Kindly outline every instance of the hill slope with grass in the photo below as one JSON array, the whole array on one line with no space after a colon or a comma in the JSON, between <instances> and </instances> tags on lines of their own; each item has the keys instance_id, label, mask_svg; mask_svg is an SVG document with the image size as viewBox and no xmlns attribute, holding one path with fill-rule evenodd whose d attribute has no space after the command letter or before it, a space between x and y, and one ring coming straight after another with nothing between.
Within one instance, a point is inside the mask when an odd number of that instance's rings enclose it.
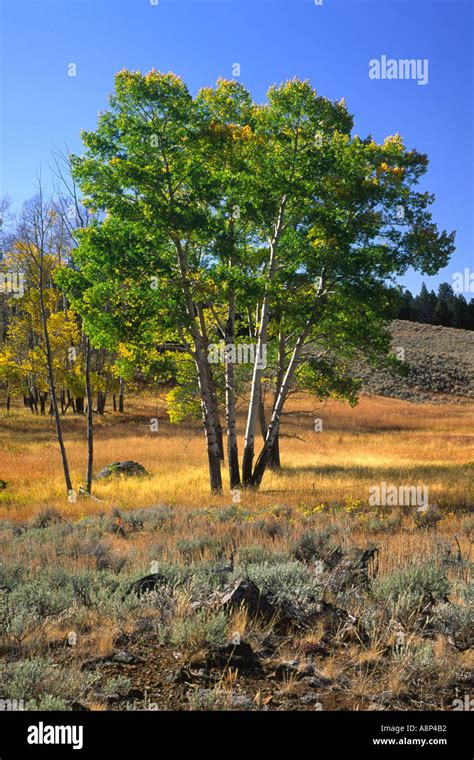
<instances>
[{"instance_id":1,"label":"hill slope with grass","mask_svg":"<svg viewBox=\"0 0 474 760\"><path fill-rule=\"evenodd\" d=\"M357 365L356 372L363 380L363 391L372 395L380 395L418 402L436 402L441 403L456 400L461 401L474 398L474 332L470 331L399 320L395 320L391 326L393 351L403 349L407 372L406 376L398 375L388 370L373 369L364 364Z\"/></svg>"}]
</instances>

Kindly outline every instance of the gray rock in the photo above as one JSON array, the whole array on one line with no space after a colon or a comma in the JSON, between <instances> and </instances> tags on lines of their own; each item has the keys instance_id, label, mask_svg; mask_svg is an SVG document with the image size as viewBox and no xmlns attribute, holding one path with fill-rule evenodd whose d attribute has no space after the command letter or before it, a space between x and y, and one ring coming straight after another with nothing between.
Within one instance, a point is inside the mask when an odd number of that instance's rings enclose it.
<instances>
[{"instance_id":1,"label":"gray rock","mask_svg":"<svg viewBox=\"0 0 474 760\"><path fill-rule=\"evenodd\" d=\"M261 616L270 619L274 617L276 613L275 607L269 602L265 598L256 584L249 580L239 579L224 591L219 600L220 605L224 610L244 606L250 616Z\"/></svg>"},{"instance_id":2,"label":"gray rock","mask_svg":"<svg viewBox=\"0 0 474 760\"><path fill-rule=\"evenodd\" d=\"M113 655L109 660L110 661L123 664L137 664L143 662L142 660L132 653L125 650L121 650Z\"/></svg>"},{"instance_id":3,"label":"gray rock","mask_svg":"<svg viewBox=\"0 0 474 760\"><path fill-rule=\"evenodd\" d=\"M133 461L130 460L122 462L113 462L105 467L96 475L96 479L103 479L113 475L136 476L141 476L141 477L149 475L145 468L140 464Z\"/></svg>"}]
</instances>

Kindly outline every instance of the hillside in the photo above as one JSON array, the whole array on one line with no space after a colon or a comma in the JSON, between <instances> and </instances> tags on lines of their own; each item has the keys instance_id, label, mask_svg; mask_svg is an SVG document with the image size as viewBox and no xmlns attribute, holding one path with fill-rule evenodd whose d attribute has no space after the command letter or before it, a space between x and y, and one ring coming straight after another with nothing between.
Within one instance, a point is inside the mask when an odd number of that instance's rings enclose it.
<instances>
[{"instance_id":1,"label":"hillside","mask_svg":"<svg viewBox=\"0 0 474 760\"><path fill-rule=\"evenodd\" d=\"M433 402L441 403L456 400L460 402L474 397L474 332L470 331L399 320L392 322L393 349L403 348L405 353L405 362L408 367L407 377L399 376L387 370L375 370L365 365L357 365L357 374L364 379L363 391L367 393L375 394L417 402Z\"/></svg>"}]
</instances>

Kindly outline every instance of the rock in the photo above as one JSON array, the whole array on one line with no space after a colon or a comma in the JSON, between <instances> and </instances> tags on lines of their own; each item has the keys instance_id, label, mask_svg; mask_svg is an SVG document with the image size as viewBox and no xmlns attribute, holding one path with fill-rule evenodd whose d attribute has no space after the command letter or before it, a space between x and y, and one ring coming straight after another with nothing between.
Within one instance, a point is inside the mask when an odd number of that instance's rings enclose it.
<instances>
[{"instance_id":1,"label":"rock","mask_svg":"<svg viewBox=\"0 0 474 760\"><path fill-rule=\"evenodd\" d=\"M146 692L145 692L141 689L136 688L132 688L123 696L128 699L133 699L140 700L145 698L146 696Z\"/></svg>"},{"instance_id":2,"label":"rock","mask_svg":"<svg viewBox=\"0 0 474 760\"><path fill-rule=\"evenodd\" d=\"M299 669L299 664L298 660L292 660L279 663L277 667L275 668L274 673L275 678L282 681L287 681L291 679L301 678L302 675Z\"/></svg>"},{"instance_id":3,"label":"rock","mask_svg":"<svg viewBox=\"0 0 474 760\"><path fill-rule=\"evenodd\" d=\"M110 656L109 661L118 663L131 665L136 664L143 662L142 660L132 653L126 650L122 650Z\"/></svg>"},{"instance_id":4,"label":"rock","mask_svg":"<svg viewBox=\"0 0 474 760\"><path fill-rule=\"evenodd\" d=\"M127 591L126 595L133 593L140 596L153 591L168 584L168 580L162 573L153 573L142 578L132 584Z\"/></svg>"},{"instance_id":5,"label":"rock","mask_svg":"<svg viewBox=\"0 0 474 760\"><path fill-rule=\"evenodd\" d=\"M125 461L123 462L113 462L105 467L96 475L96 479L101 479L109 477L112 475L137 476L141 476L141 477L149 475L145 468L139 463L132 461Z\"/></svg>"},{"instance_id":6,"label":"rock","mask_svg":"<svg viewBox=\"0 0 474 760\"><path fill-rule=\"evenodd\" d=\"M332 686L332 679L328 678L323 674L315 669L313 669L313 674L310 676L304 678L304 682L309 686L313 688L326 688Z\"/></svg>"},{"instance_id":7,"label":"rock","mask_svg":"<svg viewBox=\"0 0 474 760\"><path fill-rule=\"evenodd\" d=\"M250 616L261 616L270 619L275 617L277 611L273 605L267 601L256 584L249 580L238 579L220 595L219 600L220 606L224 609L229 609L244 606Z\"/></svg>"},{"instance_id":8,"label":"rock","mask_svg":"<svg viewBox=\"0 0 474 760\"><path fill-rule=\"evenodd\" d=\"M262 669L260 662L249 643L241 640L239 644L235 644L231 643L214 648L208 655L206 663L208 667L226 668L231 667L235 668L242 672L248 672Z\"/></svg>"},{"instance_id":9,"label":"rock","mask_svg":"<svg viewBox=\"0 0 474 760\"><path fill-rule=\"evenodd\" d=\"M303 704L312 704L320 702L318 696L309 692L300 698L300 702Z\"/></svg>"},{"instance_id":10,"label":"rock","mask_svg":"<svg viewBox=\"0 0 474 760\"><path fill-rule=\"evenodd\" d=\"M249 696L244 694L232 694L229 699L229 705L231 709L240 709L249 710L254 707L254 703L253 699Z\"/></svg>"},{"instance_id":11,"label":"rock","mask_svg":"<svg viewBox=\"0 0 474 760\"><path fill-rule=\"evenodd\" d=\"M134 632L137 634L142 634L151 633L155 631L155 622L153 618L141 618L136 621Z\"/></svg>"}]
</instances>

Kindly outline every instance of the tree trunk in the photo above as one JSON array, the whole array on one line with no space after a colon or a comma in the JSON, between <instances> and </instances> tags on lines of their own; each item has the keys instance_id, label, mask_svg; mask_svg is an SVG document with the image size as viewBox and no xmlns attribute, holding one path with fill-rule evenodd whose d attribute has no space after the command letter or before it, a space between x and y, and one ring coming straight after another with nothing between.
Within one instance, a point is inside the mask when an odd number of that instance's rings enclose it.
<instances>
[{"instance_id":1,"label":"tree trunk","mask_svg":"<svg viewBox=\"0 0 474 760\"><path fill-rule=\"evenodd\" d=\"M75 405L76 413L81 414L85 413L84 412L84 397L76 397L75 401Z\"/></svg>"},{"instance_id":2,"label":"tree trunk","mask_svg":"<svg viewBox=\"0 0 474 760\"><path fill-rule=\"evenodd\" d=\"M31 388L29 395L29 403L33 414L38 414L38 406L36 397Z\"/></svg>"},{"instance_id":3,"label":"tree trunk","mask_svg":"<svg viewBox=\"0 0 474 760\"><path fill-rule=\"evenodd\" d=\"M206 439L211 492L222 493L221 455L217 434L216 413L212 400L211 390L209 386L209 378L208 359L204 350L204 341L195 320L196 312L195 305L189 287L186 256L178 237L175 242L183 290L185 296L186 308L190 322L190 329L194 346L193 357L196 366L201 399L202 416Z\"/></svg>"},{"instance_id":4,"label":"tree trunk","mask_svg":"<svg viewBox=\"0 0 474 760\"><path fill-rule=\"evenodd\" d=\"M197 309L201 330L203 352L205 359L205 364L207 375L207 379L214 416L217 442L220 460L224 462L224 455L223 434L222 425L220 419L219 409L215 384L212 375L211 367L206 355L209 345L207 331L204 316L202 308L198 305Z\"/></svg>"},{"instance_id":5,"label":"tree trunk","mask_svg":"<svg viewBox=\"0 0 474 760\"><path fill-rule=\"evenodd\" d=\"M91 349L89 338L86 338L86 357L85 376L87 407L87 459L86 482L86 490L90 495L92 484L93 460L93 410L92 393L90 377Z\"/></svg>"},{"instance_id":6,"label":"tree trunk","mask_svg":"<svg viewBox=\"0 0 474 760\"><path fill-rule=\"evenodd\" d=\"M119 413L124 413L124 396L125 384L123 378L119 378Z\"/></svg>"},{"instance_id":7,"label":"tree trunk","mask_svg":"<svg viewBox=\"0 0 474 760\"><path fill-rule=\"evenodd\" d=\"M273 445L278 431L281 413L287 396L306 337L309 333L312 322L308 320L308 323L296 342L293 352L275 402L264 445L258 457L252 477L251 485L257 488L260 486L262 479L269 462Z\"/></svg>"},{"instance_id":8,"label":"tree trunk","mask_svg":"<svg viewBox=\"0 0 474 760\"><path fill-rule=\"evenodd\" d=\"M67 389L66 394L66 400L65 413L68 411L69 407L73 408L74 410L73 403L73 399L69 390L70 389Z\"/></svg>"},{"instance_id":9,"label":"tree trunk","mask_svg":"<svg viewBox=\"0 0 474 760\"><path fill-rule=\"evenodd\" d=\"M9 393L8 392L6 399L6 409L8 413L10 411L11 401L11 397Z\"/></svg>"},{"instance_id":10,"label":"tree trunk","mask_svg":"<svg viewBox=\"0 0 474 760\"><path fill-rule=\"evenodd\" d=\"M284 378L285 371L286 351L286 340L285 333L280 325L279 338L278 367L276 381L274 404L276 404L278 397L278 393ZM273 445L270 453L270 457L268 465L271 470L276 471L281 471L280 450L279 444L280 436L280 422L277 427L277 429Z\"/></svg>"},{"instance_id":11,"label":"tree trunk","mask_svg":"<svg viewBox=\"0 0 474 760\"><path fill-rule=\"evenodd\" d=\"M281 470L279 447L279 430L278 430L275 437L274 443L271 450L270 459L268 464L269 468L275 471ZM267 431L267 425L264 404L262 394L260 394L259 407L259 421L263 442L265 442ZM277 382L277 388L279 387L278 380Z\"/></svg>"},{"instance_id":12,"label":"tree trunk","mask_svg":"<svg viewBox=\"0 0 474 760\"><path fill-rule=\"evenodd\" d=\"M235 398L234 375L234 363L227 361L225 367L225 386L226 408L227 436L228 463L230 485L231 489L237 488L241 486L238 451ZM225 330L225 340L226 344L233 344L235 339L235 305L233 289L229 294L228 317Z\"/></svg>"},{"instance_id":13,"label":"tree trunk","mask_svg":"<svg viewBox=\"0 0 474 760\"><path fill-rule=\"evenodd\" d=\"M106 392L100 391L98 391L97 396L97 405L96 410L99 415L103 415L105 410L106 402Z\"/></svg>"},{"instance_id":14,"label":"tree trunk","mask_svg":"<svg viewBox=\"0 0 474 760\"><path fill-rule=\"evenodd\" d=\"M114 392L113 397L113 411L116 412L117 410L116 398L116 394Z\"/></svg>"},{"instance_id":15,"label":"tree trunk","mask_svg":"<svg viewBox=\"0 0 474 760\"><path fill-rule=\"evenodd\" d=\"M244 486L253 485L252 478L253 461L254 457L255 431L258 413L261 390L261 380L263 369L259 361L266 346L269 316L270 298L269 288L267 286L261 309L260 324L258 333L256 355L254 366L245 437L245 441L242 465L242 479ZM282 197L272 239L270 243L270 251L268 271L268 283L273 282L276 268L276 252L279 238L283 230L283 221L286 202L286 197Z\"/></svg>"},{"instance_id":16,"label":"tree trunk","mask_svg":"<svg viewBox=\"0 0 474 760\"><path fill-rule=\"evenodd\" d=\"M39 396L40 404L40 412L43 417L47 411L45 411L47 398L47 393L40 392Z\"/></svg>"},{"instance_id":17,"label":"tree trunk","mask_svg":"<svg viewBox=\"0 0 474 760\"><path fill-rule=\"evenodd\" d=\"M57 439L59 444L66 487L68 494L72 491L72 485L66 451L63 437L61 421L58 406L54 381L52 355L47 322L47 315L44 302L43 287L43 255L41 251L40 257L39 296L40 308L45 346L48 379L51 404L54 415Z\"/></svg>"},{"instance_id":18,"label":"tree trunk","mask_svg":"<svg viewBox=\"0 0 474 760\"><path fill-rule=\"evenodd\" d=\"M270 470L277 471L281 471L280 451L279 444L280 437L279 432L279 424L276 432L272 448L270 453L270 457L268 466Z\"/></svg>"}]
</instances>

